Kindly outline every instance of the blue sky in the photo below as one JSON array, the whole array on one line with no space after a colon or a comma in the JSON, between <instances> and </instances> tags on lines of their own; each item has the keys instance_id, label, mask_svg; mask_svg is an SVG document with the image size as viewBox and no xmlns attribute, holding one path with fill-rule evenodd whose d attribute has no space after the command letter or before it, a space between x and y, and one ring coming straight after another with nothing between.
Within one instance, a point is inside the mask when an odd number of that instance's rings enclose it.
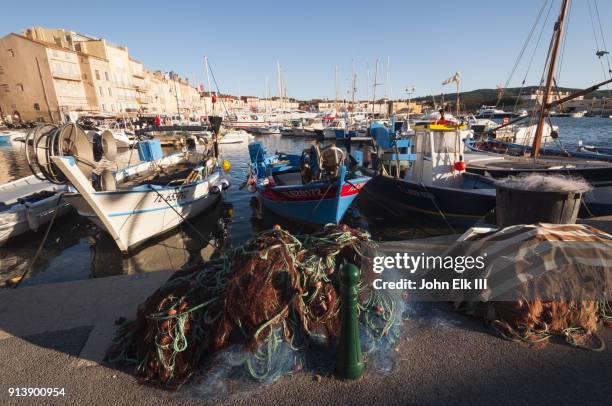
<instances>
[{"instance_id":1,"label":"blue sky","mask_svg":"<svg viewBox=\"0 0 612 406\"><path fill-rule=\"evenodd\" d=\"M377 95L405 96L405 85L415 85L417 95L454 91L451 87L442 87L441 82L458 70L462 75L462 90L490 88L506 82L519 52L545 0L379 1L197 1L193 0L149 1L30 1L3 1L0 16L1 35L33 26L60 27L103 38L128 47L132 56L142 61L148 69L178 72L196 84L204 83L203 56L208 56L222 92L263 97L268 76L272 95L276 93L276 61L280 60L285 76L289 95L300 99L334 97L334 67L338 64L340 93L344 95L349 88L352 63L357 75L358 98L365 99L372 90L367 84L367 69L373 81L375 60L379 58L378 83L386 82L386 66L389 58L389 84L377 87ZM582 87L604 80L601 66L594 54L596 47L587 4L596 0L573 0L559 86ZM542 62L561 0L551 0L554 4L537 53L527 79L527 84L537 84L542 71ZM612 47L611 30L605 25L612 16L612 0L597 0L606 43ZM525 76L533 45L533 40L509 86L517 86Z\"/></svg>"}]
</instances>

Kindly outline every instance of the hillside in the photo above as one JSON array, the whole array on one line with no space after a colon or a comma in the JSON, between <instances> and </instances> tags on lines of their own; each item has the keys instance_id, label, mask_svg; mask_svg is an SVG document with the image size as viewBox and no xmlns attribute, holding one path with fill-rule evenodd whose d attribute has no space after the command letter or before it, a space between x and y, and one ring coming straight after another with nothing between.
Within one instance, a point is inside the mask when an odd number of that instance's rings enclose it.
<instances>
[{"instance_id":1,"label":"hillside","mask_svg":"<svg viewBox=\"0 0 612 406\"><path fill-rule=\"evenodd\" d=\"M497 89L478 89L459 93L462 110L475 110L484 105L496 105L497 101L498 93ZM522 88L506 88L498 107L512 110L520 93L522 95L530 94L536 91L537 86L531 86ZM440 104L441 100L441 94L436 94L415 98L414 100L418 102L432 104L433 98L435 98L436 104ZM612 91L606 90L600 90L585 96L585 99L608 97L612 97ZM454 103L456 99L456 93L443 94L445 103ZM567 88L559 87L559 91L572 93L583 89ZM519 100L518 106L525 105L524 101Z\"/></svg>"}]
</instances>

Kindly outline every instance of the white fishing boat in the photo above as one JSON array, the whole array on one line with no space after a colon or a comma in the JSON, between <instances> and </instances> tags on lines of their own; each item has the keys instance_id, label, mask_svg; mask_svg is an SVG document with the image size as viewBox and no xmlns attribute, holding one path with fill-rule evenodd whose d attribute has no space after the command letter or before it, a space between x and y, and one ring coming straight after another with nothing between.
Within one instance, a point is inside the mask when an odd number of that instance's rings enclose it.
<instances>
[{"instance_id":1,"label":"white fishing boat","mask_svg":"<svg viewBox=\"0 0 612 406\"><path fill-rule=\"evenodd\" d=\"M221 191L229 187L229 178L222 173L216 162L209 160L204 164L185 171L183 165L193 161L192 153L178 153L155 161L142 163L117 172L115 176L116 189L97 191L92 187L91 182L79 168L72 157L53 157L53 161L79 193L68 193L64 197L81 215L89 219L111 235L122 252L127 252L130 248L176 227L184 221L204 211L219 199ZM184 169L166 176L171 168ZM134 179L151 178L144 182L134 183Z\"/></svg>"},{"instance_id":2,"label":"white fishing boat","mask_svg":"<svg viewBox=\"0 0 612 406\"><path fill-rule=\"evenodd\" d=\"M0 246L5 244L8 240L30 231L36 231L43 225L47 224L54 216L58 217L69 212L71 207L61 197L61 193L67 191L66 185L57 185L39 178L34 175L0 185Z\"/></svg>"},{"instance_id":3,"label":"white fishing boat","mask_svg":"<svg viewBox=\"0 0 612 406\"><path fill-rule=\"evenodd\" d=\"M36 163L51 181L71 184L76 191L65 193L62 197L82 215L109 233L122 252L127 252L136 245L170 230L210 207L219 199L221 192L229 187L230 179L222 170L229 171L230 165L225 160L221 166L212 146L196 152L195 147L163 157L159 140L141 141L138 145L139 156L143 162L116 171L116 146L113 138L106 134L101 143L102 159L95 161L95 154L82 129L73 124L42 133L34 144L53 145L51 154L48 149L35 149Z\"/></svg>"},{"instance_id":4,"label":"white fishing boat","mask_svg":"<svg viewBox=\"0 0 612 406\"><path fill-rule=\"evenodd\" d=\"M571 112L569 113L569 117L574 118L580 118L584 117L587 112L586 110L584 111L577 111Z\"/></svg>"},{"instance_id":5,"label":"white fishing boat","mask_svg":"<svg viewBox=\"0 0 612 406\"><path fill-rule=\"evenodd\" d=\"M507 118L514 117L516 114L509 112L496 108L496 106L489 106L483 105L476 114L476 118L487 118L491 119L496 118Z\"/></svg>"}]
</instances>

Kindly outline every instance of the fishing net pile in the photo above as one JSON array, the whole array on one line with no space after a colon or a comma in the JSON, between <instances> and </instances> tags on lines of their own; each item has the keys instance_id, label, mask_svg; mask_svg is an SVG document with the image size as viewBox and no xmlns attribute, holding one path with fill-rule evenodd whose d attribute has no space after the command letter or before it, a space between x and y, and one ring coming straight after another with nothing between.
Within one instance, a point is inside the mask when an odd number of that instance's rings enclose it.
<instances>
[{"instance_id":1,"label":"fishing net pile","mask_svg":"<svg viewBox=\"0 0 612 406\"><path fill-rule=\"evenodd\" d=\"M612 236L587 225L568 225L536 224L511 226L495 232L475 233L449 251L450 255L487 253L489 265L478 277L486 277L490 288L486 292L460 293L454 297L455 304L470 314L484 317L498 333L509 340L526 342L532 344L545 344L554 335L562 336L569 344L591 350L602 350L605 346L597 331L600 325L612 327Z\"/></svg>"},{"instance_id":2,"label":"fishing net pile","mask_svg":"<svg viewBox=\"0 0 612 406\"><path fill-rule=\"evenodd\" d=\"M145 381L172 388L182 384L210 358L225 349L240 347L241 356L233 360L242 372L258 380L276 379L298 361L286 363L287 356L315 346L333 349L340 332L339 268L347 262L370 268L376 247L367 234L345 226L327 225L322 232L298 237L278 228L258 234L244 245L233 249L221 258L176 273L138 308L137 319L122 326L107 354L107 360L135 365L137 374ZM367 288L372 285L363 279L360 288L360 324L366 353L377 348L389 347L398 336L402 314L400 303L389 294Z\"/></svg>"}]
</instances>

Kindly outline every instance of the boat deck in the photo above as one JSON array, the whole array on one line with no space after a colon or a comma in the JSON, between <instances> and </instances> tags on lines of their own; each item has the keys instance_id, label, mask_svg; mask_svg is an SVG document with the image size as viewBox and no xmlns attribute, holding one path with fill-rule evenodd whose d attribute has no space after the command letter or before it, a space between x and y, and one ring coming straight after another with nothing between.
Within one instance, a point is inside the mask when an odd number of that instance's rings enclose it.
<instances>
[{"instance_id":1,"label":"boat deck","mask_svg":"<svg viewBox=\"0 0 612 406\"><path fill-rule=\"evenodd\" d=\"M274 179L277 185L282 186L293 186L302 185L302 178L300 172L285 172L287 173L275 174Z\"/></svg>"},{"instance_id":2,"label":"boat deck","mask_svg":"<svg viewBox=\"0 0 612 406\"><path fill-rule=\"evenodd\" d=\"M15 185L14 187L10 185L0 189L0 211L9 206L17 202L18 199L25 198L31 195L45 191L55 189L54 184L36 179L30 183L23 182ZM57 186L58 189L61 186Z\"/></svg>"}]
</instances>

